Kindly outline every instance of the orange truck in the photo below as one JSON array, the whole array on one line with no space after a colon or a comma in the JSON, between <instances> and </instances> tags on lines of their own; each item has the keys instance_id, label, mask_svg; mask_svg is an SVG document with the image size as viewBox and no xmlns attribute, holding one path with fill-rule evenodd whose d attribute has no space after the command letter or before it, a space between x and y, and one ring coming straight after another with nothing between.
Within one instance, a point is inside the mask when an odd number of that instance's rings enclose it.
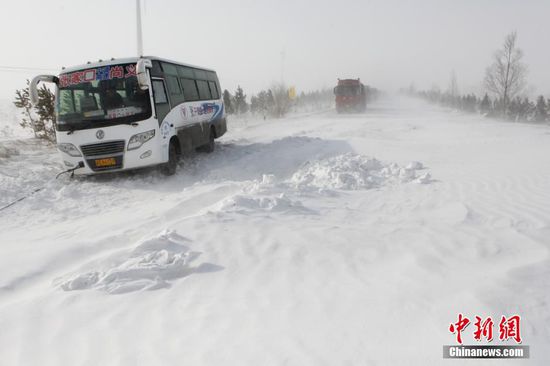
<instances>
[{"instance_id":1,"label":"orange truck","mask_svg":"<svg viewBox=\"0 0 550 366\"><path fill-rule=\"evenodd\" d=\"M338 79L338 84L334 89L336 109L338 113L349 112L364 112L366 109L367 89L365 85L361 83L360 79Z\"/></svg>"}]
</instances>

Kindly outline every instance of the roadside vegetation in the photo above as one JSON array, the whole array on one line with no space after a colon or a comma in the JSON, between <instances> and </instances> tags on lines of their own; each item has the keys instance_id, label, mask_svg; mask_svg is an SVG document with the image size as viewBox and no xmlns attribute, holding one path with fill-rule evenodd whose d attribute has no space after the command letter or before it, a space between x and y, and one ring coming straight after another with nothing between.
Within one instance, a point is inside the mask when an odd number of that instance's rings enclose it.
<instances>
[{"instance_id":1,"label":"roadside vegetation","mask_svg":"<svg viewBox=\"0 0 550 366\"><path fill-rule=\"evenodd\" d=\"M431 90L418 91L412 86L407 89L401 89L404 94L415 96L445 106L468 112L477 113L490 117L519 122L536 122L541 123L550 122L550 100L541 95L537 96L533 102L528 96L527 66L523 61L523 53L517 43L517 32L512 32L506 36L501 48L496 51L493 56L493 61L486 69L483 84L485 92L481 97L472 93L460 95L455 71L452 72L448 88L444 91L435 85Z\"/></svg>"}]
</instances>

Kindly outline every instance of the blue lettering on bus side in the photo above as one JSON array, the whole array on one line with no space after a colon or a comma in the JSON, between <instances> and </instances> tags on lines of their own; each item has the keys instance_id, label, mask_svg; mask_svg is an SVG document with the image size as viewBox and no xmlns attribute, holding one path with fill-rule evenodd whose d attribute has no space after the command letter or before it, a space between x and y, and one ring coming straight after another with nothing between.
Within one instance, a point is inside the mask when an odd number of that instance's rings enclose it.
<instances>
[{"instance_id":1,"label":"blue lettering on bus side","mask_svg":"<svg viewBox=\"0 0 550 366\"><path fill-rule=\"evenodd\" d=\"M96 76L96 80L109 80L110 76L110 67L108 66L103 67L97 68Z\"/></svg>"},{"instance_id":2,"label":"blue lettering on bus side","mask_svg":"<svg viewBox=\"0 0 550 366\"><path fill-rule=\"evenodd\" d=\"M220 116L223 109L221 106L215 103L204 103L202 104L203 110L208 111L205 113L213 113L213 117L209 120L212 121L216 119Z\"/></svg>"},{"instance_id":3,"label":"blue lettering on bus side","mask_svg":"<svg viewBox=\"0 0 550 366\"><path fill-rule=\"evenodd\" d=\"M189 106L189 113L191 117L204 115L213 114L209 121L212 121L216 119L221 115L223 111L223 107L215 103L204 103L199 106Z\"/></svg>"}]
</instances>

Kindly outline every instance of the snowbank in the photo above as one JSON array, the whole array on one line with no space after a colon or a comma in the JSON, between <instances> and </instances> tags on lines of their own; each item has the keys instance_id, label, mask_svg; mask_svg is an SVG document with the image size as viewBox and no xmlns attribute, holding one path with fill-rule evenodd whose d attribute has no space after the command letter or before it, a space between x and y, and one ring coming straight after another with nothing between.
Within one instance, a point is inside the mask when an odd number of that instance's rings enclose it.
<instances>
[{"instance_id":1,"label":"snowbank","mask_svg":"<svg viewBox=\"0 0 550 366\"><path fill-rule=\"evenodd\" d=\"M335 189L350 190L380 188L385 185L400 183L406 183L417 179L417 171L423 169L422 164L417 162L411 163L404 168L394 163L383 163L376 159L365 156L349 153L318 161L310 162L306 164L291 177L289 183L298 189L310 188L325 189ZM430 182L424 179L418 181L424 183Z\"/></svg>"}]
</instances>

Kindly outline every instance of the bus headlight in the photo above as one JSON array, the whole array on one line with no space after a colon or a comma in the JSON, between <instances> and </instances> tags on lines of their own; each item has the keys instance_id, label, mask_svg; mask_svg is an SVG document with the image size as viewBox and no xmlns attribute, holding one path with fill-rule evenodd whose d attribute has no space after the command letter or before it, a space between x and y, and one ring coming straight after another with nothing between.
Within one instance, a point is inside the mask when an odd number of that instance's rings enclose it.
<instances>
[{"instance_id":1,"label":"bus headlight","mask_svg":"<svg viewBox=\"0 0 550 366\"><path fill-rule=\"evenodd\" d=\"M70 143L59 143L57 146L60 151L65 153L73 157L80 157L81 155L77 148L72 144Z\"/></svg>"},{"instance_id":2,"label":"bus headlight","mask_svg":"<svg viewBox=\"0 0 550 366\"><path fill-rule=\"evenodd\" d=\"M152 130L141 133L132 136L129 141L127 150L132 150L136 149L140 147L146 142L153 138L155 135L155 130Z\"/></svg>"}]
</instances>

